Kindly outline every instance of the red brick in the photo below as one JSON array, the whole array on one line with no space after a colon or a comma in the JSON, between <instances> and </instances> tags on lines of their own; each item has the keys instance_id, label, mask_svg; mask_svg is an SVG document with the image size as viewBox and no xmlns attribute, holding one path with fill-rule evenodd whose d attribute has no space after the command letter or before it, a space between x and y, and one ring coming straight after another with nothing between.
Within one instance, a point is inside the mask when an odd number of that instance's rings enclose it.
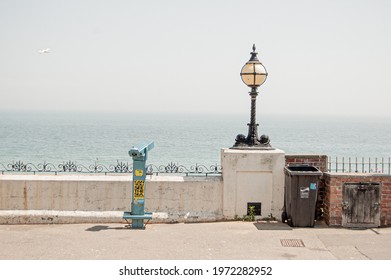
<instances>
[{"instance_id":1,"label":"red brick","mask_svg":"<svg viewBox=\"0 0 391 280\"><path fill-rule=\"evenodd\" d=\"M333 198L339 195L342 195L342 192L339 190L334 189L330 190L330 196Z\"/></svg>"},{"instance_id":2,"label":"red brick","mask_svg":"<svg viewBox=\"0 0 391 280\"><path fill-rule=\"evenodd\" d=\"M331 216L336 217L342 217L342 211L333 211L331 214Z\"/></svg>"}]
</instances>

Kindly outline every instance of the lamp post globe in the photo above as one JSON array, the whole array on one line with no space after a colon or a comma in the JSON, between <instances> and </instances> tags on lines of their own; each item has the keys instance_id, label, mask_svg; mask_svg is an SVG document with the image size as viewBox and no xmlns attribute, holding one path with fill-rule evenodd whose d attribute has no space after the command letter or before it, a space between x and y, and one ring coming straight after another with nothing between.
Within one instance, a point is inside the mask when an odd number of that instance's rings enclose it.
<instances>
[{"instance_id":1,"label":"lamp post globe","mask_svg":"<svg viewBox=\"0 0 391 280\"><path fill-rule=\"evenodd\" d=\"M258 60L257 55L255 44L253 46L253 50L251 53L251 57L249 61L242 67L241 72L240 74L243 82L248 86L252 88L256 88L263 84L266 80L268 74L265 67L264 67L262 63Z\"/></svg>"},{"instance_id":2,"label":"lamp post globe","mask_svg":"<svg viewBox=\"0 0 391 280\"><path fill-rule=\"evenodd\" d=\"M270 144L269 136L265 135L258 137L258 125L256 122L256 98L258 94L258 87L262 85L265 82L268 75L267 71L263 64L258 59L255 45L254 43L252 50L250 60L242 67L240 75L241 75L242 82L252 89L249 93L251 98L251 108L250 123L248 123L248 133L247 137L242 134L237 135L235 142L232 148L235 149L264 149L268 150L273 149Z\"/></svg>"}]
</instances>

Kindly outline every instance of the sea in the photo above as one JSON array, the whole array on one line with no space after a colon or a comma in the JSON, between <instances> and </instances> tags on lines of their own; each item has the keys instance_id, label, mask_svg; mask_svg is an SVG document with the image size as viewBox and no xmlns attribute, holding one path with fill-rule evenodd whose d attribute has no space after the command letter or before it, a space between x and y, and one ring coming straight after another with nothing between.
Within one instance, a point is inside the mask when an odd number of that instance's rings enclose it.
<instances>
[{"instance_id":1,"label":"sea","mask_svg":"<svg viewBox=\"0 0 391 280\"><path fill-rule=\"evenodd\" d=\"M97 163L107 165L122 162L132 163L128 152L131 147L145 140L154 142L154 147L148 154L147 164L166 165L171 163L187 166L202 165L206 166L219 165L221 149L232 147L237 134L247 134L249 115L211 114L125 113L81 113L59 112L0 112L0 163L4 166L17 162L38 164L44 162L56 165L70 161L86 165ZM391 118L378 117L294 116L271 116L257 115L257 123L259 123L259 135L265 134L269 136L273 147L283 150L287 154L320 154L332 157L356 157L389 158L391 154Z\"/></svg>"}]
</instances>

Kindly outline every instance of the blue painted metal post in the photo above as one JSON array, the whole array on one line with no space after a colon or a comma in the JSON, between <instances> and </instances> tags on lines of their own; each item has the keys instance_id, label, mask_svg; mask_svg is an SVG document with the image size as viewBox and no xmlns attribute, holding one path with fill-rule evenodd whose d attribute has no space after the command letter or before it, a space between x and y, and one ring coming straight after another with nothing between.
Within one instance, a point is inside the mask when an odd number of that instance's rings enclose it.
<instances>
[{"instance_id":1,"label":"blue painted metal post","mask_svg":"<svg viewBox=\"0 0 391 280\"><path fill-rule=\"evenodd\" d=\"M134 146L130 149L129 154L133 159L133 174L132 191L132 195L131 212L124 212L123 218L126 220L128 219L132 219L132 229L144 229L144 219L152 219L152 213L144 212L145 204L145 190L146 168L146 162L149 149L150 150L154 147L154 143L147 141Z\"/></svg>"}]
</instances>

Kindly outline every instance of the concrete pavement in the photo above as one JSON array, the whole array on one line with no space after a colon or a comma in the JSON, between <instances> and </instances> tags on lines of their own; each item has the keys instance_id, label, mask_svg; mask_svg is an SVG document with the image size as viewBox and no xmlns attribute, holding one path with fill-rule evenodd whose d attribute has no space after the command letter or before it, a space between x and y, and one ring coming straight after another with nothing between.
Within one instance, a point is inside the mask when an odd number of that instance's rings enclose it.
<instances>
[{"instance_id":1,"label":"concrete pavement","mask_svg":"<svg viewBox=\"0 0 391 280\"><path fill-rule=\"evenodd\" d=\"M117 260L123 259L174 260L227 260L249 260L254 259L277 260L333 260L337 259L350 260L384 259L391 260L391 228L381 228L360 230L341 228L329 228L318 224L315 228L290 228L287 224L263 222L248 222L235 221L231 222L204 223L148 224L145 230L128 230L124 224L60 224L38 225L0 225L0 238L1 244L0 259L17 260L25 259L32 260L40 259L49 260L59 260L70 259L75 260L94 259Z\"/></svg>"}]
</instances>

